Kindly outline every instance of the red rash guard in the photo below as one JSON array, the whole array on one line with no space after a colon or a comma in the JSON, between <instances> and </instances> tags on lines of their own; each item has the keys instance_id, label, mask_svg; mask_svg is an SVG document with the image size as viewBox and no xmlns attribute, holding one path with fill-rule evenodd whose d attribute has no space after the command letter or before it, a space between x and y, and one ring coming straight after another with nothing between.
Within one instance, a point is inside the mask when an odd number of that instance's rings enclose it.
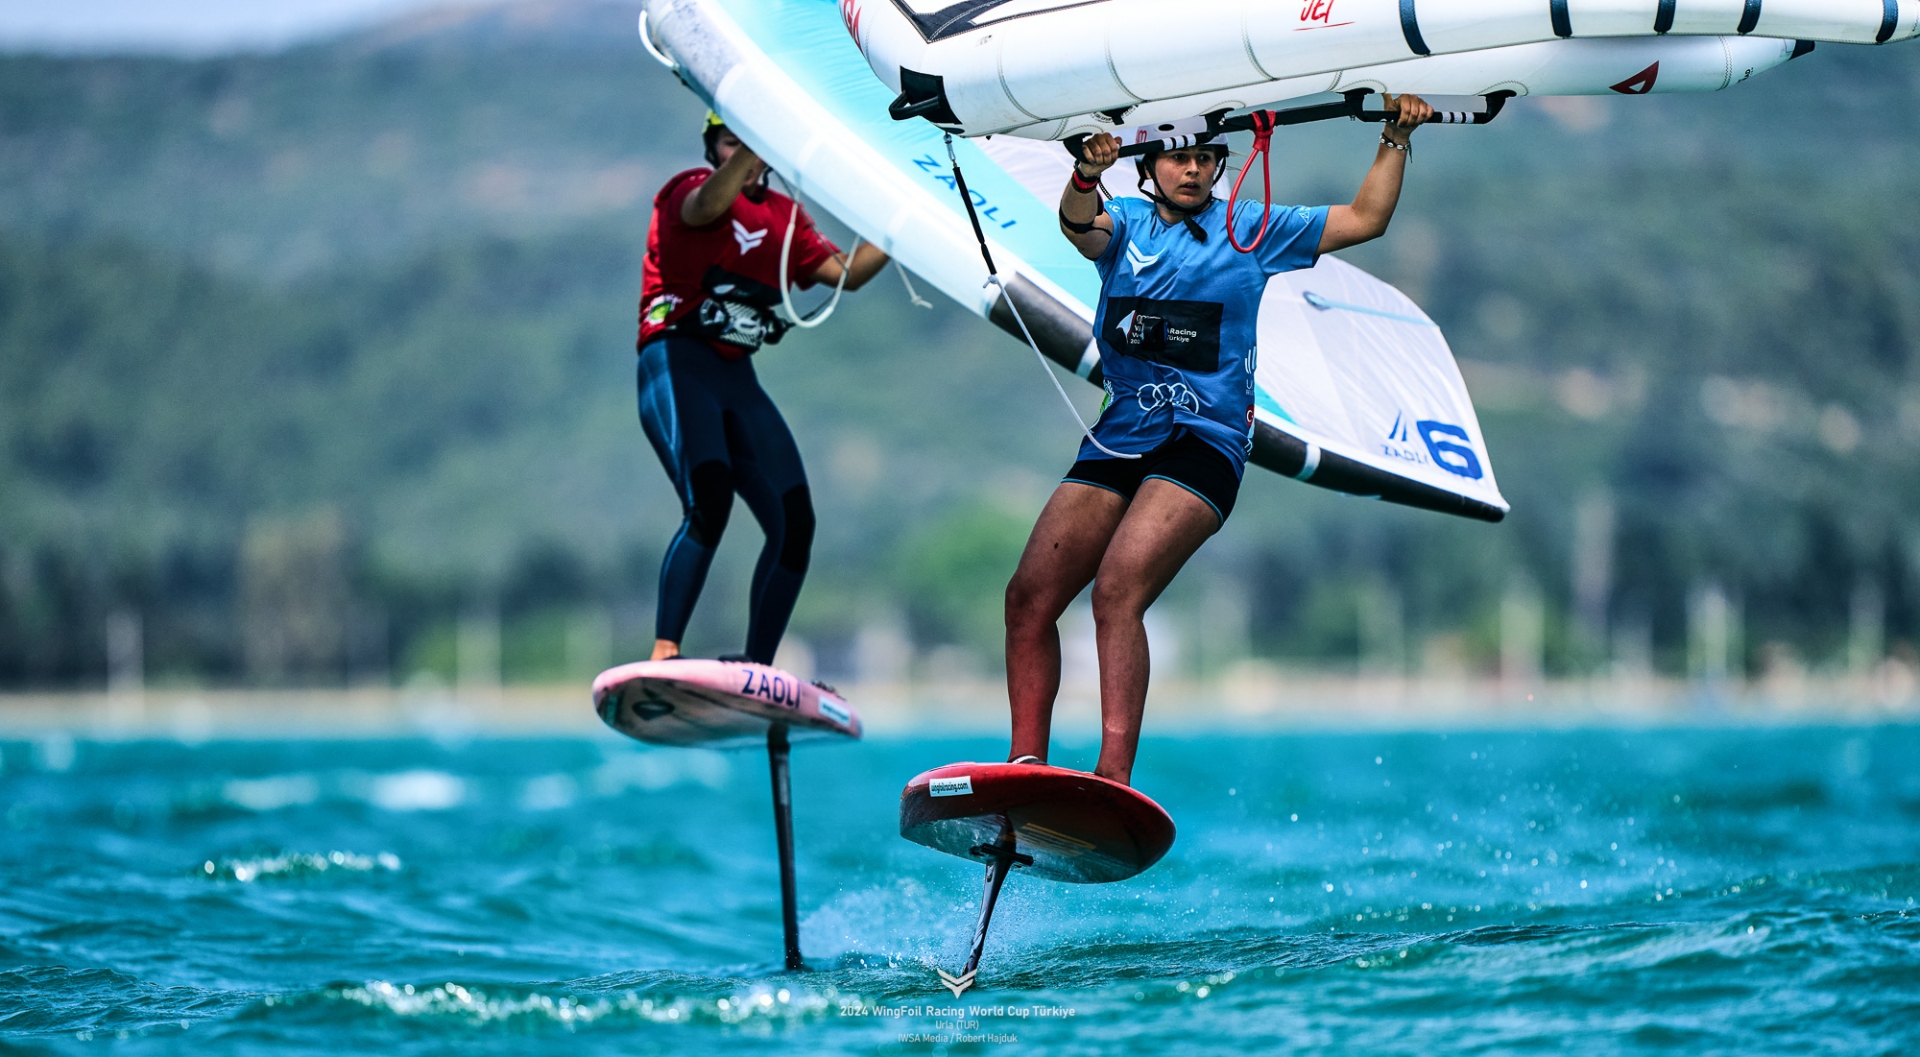
<instances>
[{"instance_id":1,"label":"red rash guard","mask_svg":"<svg viewBox=\"0 0 1920 1057\"><path fill-rule=\"evenodd\" d=\"M715 170L700 168L675 175L655 197L644 262L637 349L697 307L706 295L701 281L712 265L778 289L780 249L793 211L799 208L790 198L766 188L758 188L758 202L741 193L721 219L701 227L688 226L681 217L684 202ZM803 289L812 285L812 276L838 249L818 233L811 218L800 208L788 270L788 280ZM708 342L724 360L737 360L749 354L748 350L720 342Z\"/></svg>"}]
</instances>

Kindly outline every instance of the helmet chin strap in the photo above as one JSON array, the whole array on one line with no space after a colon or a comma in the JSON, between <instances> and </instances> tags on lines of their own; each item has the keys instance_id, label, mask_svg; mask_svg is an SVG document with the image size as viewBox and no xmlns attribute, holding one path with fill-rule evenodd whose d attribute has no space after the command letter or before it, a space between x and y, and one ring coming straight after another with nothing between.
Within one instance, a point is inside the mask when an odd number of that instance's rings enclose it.
<instances>
[{"instance_id":1,"label":"helmet chin strap","mask_svg":"<svg viewBox=\"0 0 1920 1057\"><path fill-rule=\"evenodd\" d=\"M1143 195L1155 204L1179 215L1188 232L1198 241L1203 243L1207 241L1208 236L1194 218L1207 210L1214 202L1212 191L1219 181L1224 164L1224 157L1216 165L1216 174L1208 189L1207 203L1196 207L1182 206L1162 193L1154 167L1159 156L1155 155L1146 162L1146 174L1142 176L1138 186ZM1147 186L1150 181L1153 186L1150 191Z\"/></svg>"}]
</instances>

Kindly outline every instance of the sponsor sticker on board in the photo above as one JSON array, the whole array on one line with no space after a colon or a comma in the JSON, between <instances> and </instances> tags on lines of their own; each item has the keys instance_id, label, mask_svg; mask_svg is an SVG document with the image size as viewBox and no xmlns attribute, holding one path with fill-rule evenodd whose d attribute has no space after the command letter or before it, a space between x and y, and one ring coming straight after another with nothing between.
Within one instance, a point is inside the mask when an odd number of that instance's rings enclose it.
<instances>
[{"instance_id":1,"label":"sponsor sticker on board","mask_svg":"<svg viewBox=\"0 0 1920 1057\"><path fill-rule=\"evenodd\" d=\"M931 779L929 785L929 795L935 797L972 795L971 780L969 775L960 777Z\"/></svg>"},{"instance_id":2,"label":"sponsor sticker on board","mask_svg":"<svg viewBox=\"0 0 1920 1057\"><path fill-rule=\"evenodd\" d=\"M818 709L822 715L844 726L851 726L851 715L849 711L823 694L818 699Z\"/></svg>"}]
</instances>

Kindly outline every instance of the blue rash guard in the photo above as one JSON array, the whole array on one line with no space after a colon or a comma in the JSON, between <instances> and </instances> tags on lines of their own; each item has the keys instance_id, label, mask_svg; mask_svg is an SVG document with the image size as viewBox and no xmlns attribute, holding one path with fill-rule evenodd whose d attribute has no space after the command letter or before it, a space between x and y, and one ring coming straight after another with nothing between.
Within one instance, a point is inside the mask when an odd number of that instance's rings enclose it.
<instances>
[{"instance_id":1,"label":"blue rash guard","mask_svg":"<svg viewBox=\"0 0 1920 1057\"><path fill-rule=\"evenodd\" d=\"M1328 208L1273 207L1271 225L1253 254L1235 251L1225 232L1228 203L1217 199L1194 219L1209 236L1202 243L1181 223L1165 224L1150 201L1128 197L1107 202L1114 235L1095 264L1103 280L1096 318L1096 334L1109 402L1092 431L1101 444L1121 453L1142 453L1157 447L1183 426L1226 456L1240 474L1252 445L1257 316L1268 277L1315 265ZM1244 246L1258 233L1263 206L1242 202L1235 213L1236 235ZM1082 460L1109 458L1086 440L1079 455Z\"/></svg>"}]
</instances>

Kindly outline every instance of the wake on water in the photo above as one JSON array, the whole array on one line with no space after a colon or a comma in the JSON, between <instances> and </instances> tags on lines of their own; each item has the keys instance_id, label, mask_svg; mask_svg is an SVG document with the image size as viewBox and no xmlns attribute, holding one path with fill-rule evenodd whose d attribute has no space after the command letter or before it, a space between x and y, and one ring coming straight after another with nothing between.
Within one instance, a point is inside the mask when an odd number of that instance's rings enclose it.
<instances>
[{"instance_id":1,"label":"wake on water","mask_svg":"<svg viewBox=\"0 0 1920 1057\"><path fill-rule=\"evenodd\" d=\"M898 839L892 817L901 782L934 762L995 756L998 743L895 740L794 753L803 936L812 972L779 973L778 889L761 759L593 740L433 742L91 743L0 745L0 1050L425 1051L991 1053L1011 1044L1064 1052L1481 1051L1898 1052L1920 1041L1920 736L1911 728L1162 738L1144 745L1137 780L1175 815L1181 835L1167 859L1133 881L1093 887L1009 880L976 986L956 999L934 972L959 969L977 908L979 870ZM1054 762L1090 764L1091 747L1067 748Z\"/></svg>"}]
</instances>

